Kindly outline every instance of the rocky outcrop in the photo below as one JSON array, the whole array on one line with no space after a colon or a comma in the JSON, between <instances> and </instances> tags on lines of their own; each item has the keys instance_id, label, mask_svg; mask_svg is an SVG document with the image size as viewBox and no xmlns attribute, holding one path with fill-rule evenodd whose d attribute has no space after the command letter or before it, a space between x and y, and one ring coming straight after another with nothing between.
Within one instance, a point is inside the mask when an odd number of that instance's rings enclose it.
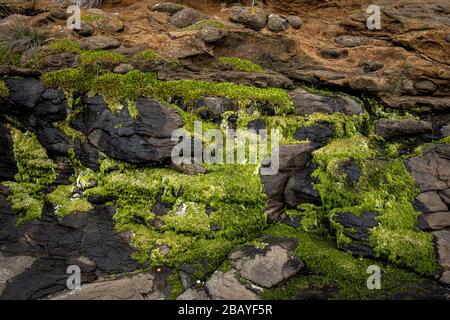
<instances>
[{"instance_id":1,"label":"rocky outcrop","mask_svg":"<svg viewBox=\"0 0 450 320\"><path fill-rule=\"evenodd\" d=\"M413 120L377 120L376 123L376 134L384 138L388 139L407 136L418 135L432 132L432 122Z\"/></svg>"},{"instance_id":2,"label":"rocky outcrop","mask_svg":"<svg viewBox=\"0 0 450 320\"><path fill-rule=\"evenodd\" d=\"M5 180L13 180L15 175L18 170L16 163L14 160L13 143L10 132L3 124L4 123L0 122L0 181Z\"/></svg>"}]
</instances>

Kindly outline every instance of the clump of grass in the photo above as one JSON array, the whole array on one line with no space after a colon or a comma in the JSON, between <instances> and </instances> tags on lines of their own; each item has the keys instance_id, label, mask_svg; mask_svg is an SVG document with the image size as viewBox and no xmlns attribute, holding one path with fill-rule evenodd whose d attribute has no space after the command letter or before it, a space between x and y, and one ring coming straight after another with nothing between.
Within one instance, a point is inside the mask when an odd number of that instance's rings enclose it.
<instances>
[{"instance_id":1,"label":"clump of grass","mask_svg":"<svg viewBox=\"0 0 450 320\"><path fill-rule=\"evenodd\" d=\"M38 48L45 44L47 41L47 31L41 27L29 25L27 21L21 17L15 17L0 27L0 59L3 61L16 63L20 60L20 56L24 53L29 52Z\"/></svg>"},{"instance_id":2,"label":"clump of grass","mask_svg":"<svg viewBox=\"0 0 450 320\"><path fill-rule=\"evenodd\" d=\"M9 95L9 91L4 81L0 81L0 97L7 97Z\"/></svg>"},{"instance_id":3,"label":"clump of grass","mask_svg":"<svg viewBox=\"0 0 450 320\"><path fill-rule=\"evenodd\" d=\"M70 52L76 54L77 54L81 52L81 48L78 42L75 41L71 39L63 38L65 39L59 39L52 42L45 47L45 51L49 54L58 54L66 52Z\"/></svg>"},{"instance_id":4,"label":"clump of grass","mask_svg":"<svg viewBox=\"0 0 450 320\"><path fill-rule=\"evenodd\" d=\"M226 66L228 66L240 71L249 72L256 72L260 73L265 72L265 69L249 60L240 58L232 57L220 57L219 60L220 63Z\"/></svg>"},{"instance_id":5,"label":"clump of grass","mask_svg":"<svg viewBox=\"0 0 450 320\"><path fill-rule=\"evenodd\" d=\"M221 22L218 21L213 19L204 19L194 24L184 28L183 31L187 31L200 30L206 27L215 27L222 30L228 30L228 26L227 26Z\"/></svg>"}]
</instances>

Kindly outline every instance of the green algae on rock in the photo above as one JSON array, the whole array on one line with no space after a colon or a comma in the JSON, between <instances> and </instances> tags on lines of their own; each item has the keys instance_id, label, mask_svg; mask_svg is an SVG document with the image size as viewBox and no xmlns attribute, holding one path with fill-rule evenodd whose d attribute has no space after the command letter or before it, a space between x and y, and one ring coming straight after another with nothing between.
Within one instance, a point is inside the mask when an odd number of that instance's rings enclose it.
<instances>
[{"instance_id":1,"label":"green algae on rock","mask_svg":"<svg viewBox=\"0 0 450 320\"><path fill-rule=\"evenodd\" d=\"M265 69L249 60L235 57L219 57L219 62L224 65L227 66L231 67L239 71L250 72L260 73L265 72Z\"/></svg>"}]
</instances>

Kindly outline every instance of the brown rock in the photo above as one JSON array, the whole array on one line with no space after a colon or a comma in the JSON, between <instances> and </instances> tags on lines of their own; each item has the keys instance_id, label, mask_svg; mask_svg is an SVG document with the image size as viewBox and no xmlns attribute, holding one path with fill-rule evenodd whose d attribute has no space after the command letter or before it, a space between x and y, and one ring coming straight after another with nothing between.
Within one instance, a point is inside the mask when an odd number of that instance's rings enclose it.
<instances>
[{"instance_id":1,"label":"brown rock","mask_svg":"<svg viewBox=\"0 0 450 320\"><path fill-rule=\"evenodd\" d=\"M206 288L209 294L213 300L259 300L259 297L252 291L248 289L240 282L236 278L235 274L236 270L233 269L225 273L221 271L216 271L212 276L206 283Z\"/></svg>"},{"instance_id":2,"label":"brown rock","mask_svg":"<svg viewBox=\"0 0 450 320\"><path fill-rule=\"evenodd\" d=\"M388 139L401 136L416 135L432 131L432 123L424 121L412 120L385 120L384 119L376 121L376 134L384 138Z\"/></svg>"},{"instance_id":3,"label":"brown rock","mask_svg":"<svg viewBox=\"0 0 450 320\"><path fill-rule=\"evenodd\" d=\"M419 220L418 223L419 227L423 230L441 230L445 228L450 227L450 212L446 211L448 212L438 212L423 214L419 216Z\"/></svg>"},{"instance_id":4,"label":"brown rock","mask_svg":"<svg viewBox=\"0 0 450 320\"><path fill-rule=\"evenodd\" d=\"M443 203L440 197L437 192L430 191L430 192L421 193L420 195L416 197L416 202L415 200L414 206L417 210L422 212L423 213L439 212L446 211L448 210L447 206Z\"/></svg>"}]
</instances>

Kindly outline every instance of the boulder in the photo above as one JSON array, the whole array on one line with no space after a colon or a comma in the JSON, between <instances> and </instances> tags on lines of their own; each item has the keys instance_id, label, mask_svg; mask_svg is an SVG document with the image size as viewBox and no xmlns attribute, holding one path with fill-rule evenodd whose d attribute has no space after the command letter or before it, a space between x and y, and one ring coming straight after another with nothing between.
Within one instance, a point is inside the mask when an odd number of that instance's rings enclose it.
<instances>
[{"instance_id":1,"label":"boulder","mask_svg":"<svg viewBox=\"0 0 450 320\"><path fill-rule=\"evenodd\" d=\"M264 249L260 249L253 246L246 246L232 253L229 258L233 266L239 273L244 278L258 285L266 288L270 288L298 273L304 266L303 262L292 254L297 245L296 239L263 239L263 243L267 243Z\"/></svg>"},{"instance_id":2,"label":"boulder","mask_svg":"<svg viewBox=\"0 0 450 320\"><path fill-rule=\"evenodd\" d=\"M318 112L329 114L338 112L350 115L362 114L363 111L358 102L347 96L343 95L324 96L312 93L300 88L298 88L288 93L294 104L296 115L309 115Z\"/></svg>"},{"instance_id":3,"label":"boulder","mask_svg":"<svg viewBox=\"0 0 450 320\"><path fill-rule=\"evenodd\" d=\"M73 124L78 129L86 134L91 144L102 152L115 159L138 165L146 165L150 163L170 159L171 152L176 143L171 140L173 131L183 126L183 120L176 110L157 101L144 98L137 99L136 105L139 114L135 120L131 118L126 107L118 112L111 112L101 97L97 96L92 98L85 98L84 103L86 107Z\"/></svg>"},{"instance_id":4,"label":"boulder","mask_svg":"<svg viewBox=\"0 0 450 320\"><path fill-rule=\"evenodd\" d=\"M272 31L276 32L281 31L285 31L289 28L289 24L287 19L279 15L275 14L272 14L268 16L267 28Z\"/></svg>"},{"instance_id":5,"label":"boulder","mask_svg":"<svg viewBox=\"0 0 450 320\"><path fill-rule=\"evenodd\" d=\"M290 15L286 17L286 18L290 26L295 29L300 29L303 24L303 22L301 18L297 16L293 15Z\"/></svg>"},{"instance_id":6,"label":"boulder","mask_svg":"<svg viewBox=\"0 0 450 320\"><path fill-rule=\"evenodd\" d=\"M122 21L119 17L115 16L110 16L102 18L96 21L96 23L97 27L101 30L105 32L119 32L123 31L124 27L124 25Z\"/></svg>"},{"instance_id":7,"label":"boulder","mask_svg":"<svg viewBox=\"0 0 450 320\"><path fill-rule=\"evenodd\" d=\"M227 35L227 31L218 28L213 26L209 26L200 30L198 34L201 40L206 43L214 43L220 40L226 36Z\"/></svg>"},{"instance_id":8,"label":"boulder","mask_svg":"<svg viewBox=\"0 0 450 320\"><path fill-rule=\"evenodd\" d=\"M86 37L92 36L94 32L94 27L90 24L85 22L81 22L80 25L80 29L74 29L74 30L79 36Z\"/></svg>"},{"instance_id":9,"label":"boulder","mask_svg":"<svg viewBox=\"0 0 450 320\"><path fill-rule=\"evenodd\" d=\"M237 279L235 274L237 270L233 269L227 272L216 271L206 283L206 287L207 291L213 300L259 300L258 295L252 291L248 289Z\"/></svg>"},{"instance_id":10,"label":"boulder","mask_svg":"<svg viewBox=\"0 0 450 320\"><path fill-rule=\"evenodd\" d=\"M170 23L177 28L184 28L194 24L200 21L209 18L196 10L191 8L187 8L182 10L181 10L174 14L170 19Z\"/></svg>"},{"instance_id":11,"label":"boulder","mask_svg":"<svg viewBox=\"0 0 450 320\"><path fill-rule=\"evenodd\" d=\"M66 20L68 16L67 12L64 10L60 8L51 8L49 12L51 17L56 18L54 19Z\"/></svg>"},{"instance_id":12,"label":"boulder","mask_svg":"<svg viewBox=\"0 0 450 320\"><path fill-rule=\"evenodd\" d=\"M381 120L377 120L375 124L376 128L376 134L384 138L389 139L397 137L416 135L427 133L432 131L432 124L431 122L415 120L387 120L383 119Z\"/></svg>"},{"instance_id":13,"label":"boulder","mask_svg":"<svg viewBox=\"0 0 450 320\"><path fill-rule=\"evenodd\" d=\"M439 195L444 203L450 208L450 189L448 189L446 190L441 191L440 190Z\"/></svg>"},{"instance_id":14,"label":"boulder","mask_svg":"<svg viewBox=\"0 0 450 320\"><path fill-rule=\"evenodd\" d=\"M234 6L229 9L229 17L231 21L239 23L245 25L245 26L255 30L259 30L265 27L267 23L267 13L263 9L255 7L250 7Z\"/></svg>"},{"instance_id":15,"label":"boulder","mask_svg":"<svg viewBox=\"0 0 450 320\"><path fill-rule=\"evenodd\" d=\"M112 37L106 36L100 35L102 36L91 36L81 40L80 44L83 49L96 50L106 50L118 48L120 46L120 42Z\"/></svg>"},{"instance_id":16,"label":"boulder","mask_svg":"<svg viewBox=\"0 0 450 320\"><path fill-rule=\"evenodd\" d=\"M151 6L151 10L159 12L175 13L184 9L185 8L183 5L175 3L169 2L160 2L162 3L153 4L155 5Z\"/></svg>"}]
</instances>

